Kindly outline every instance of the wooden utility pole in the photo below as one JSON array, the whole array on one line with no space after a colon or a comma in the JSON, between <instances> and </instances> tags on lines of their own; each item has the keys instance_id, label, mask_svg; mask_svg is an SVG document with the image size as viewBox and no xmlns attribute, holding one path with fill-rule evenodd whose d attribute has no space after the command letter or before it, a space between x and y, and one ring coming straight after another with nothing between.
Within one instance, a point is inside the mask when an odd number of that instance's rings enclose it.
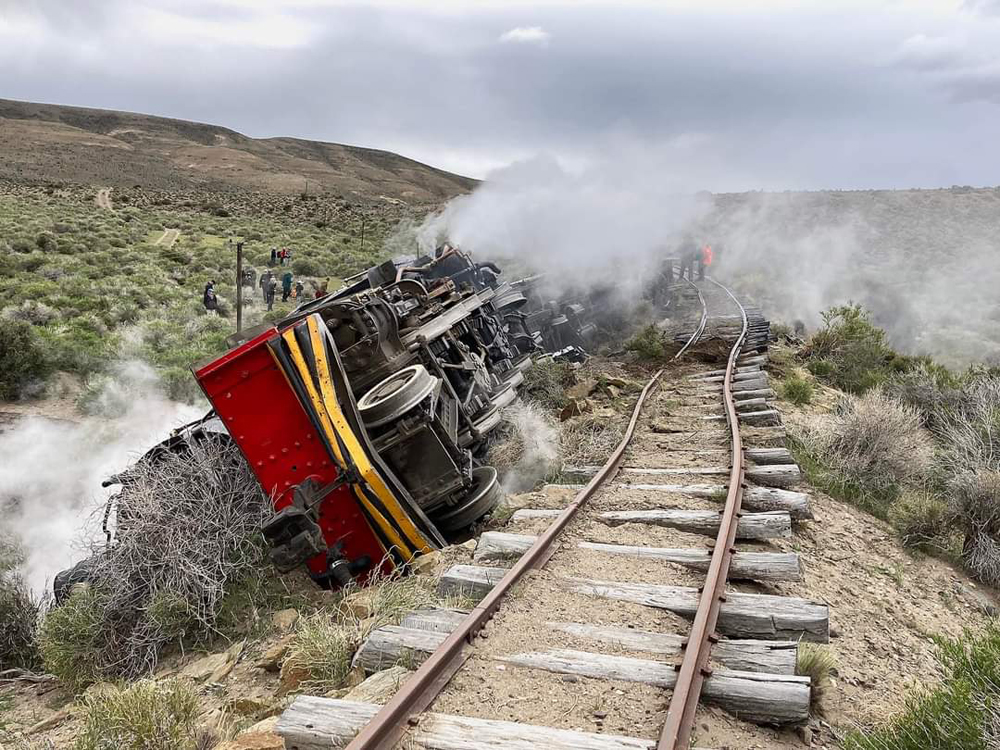
<instances>
[{"instance_id":1,"label":"wooden utility pole","mask_svg":"<svg viewBox=\"0 0 1000 750\"><path fill-rule=\"evenodd\" d=\"M242 328L242 314L243 294L242 290L243 272L243 241L236 242L236 274L237 278L236 305L236 330L238 334ZM229 244L232 245L232 239Z\"/></svg>"}]
</instances>

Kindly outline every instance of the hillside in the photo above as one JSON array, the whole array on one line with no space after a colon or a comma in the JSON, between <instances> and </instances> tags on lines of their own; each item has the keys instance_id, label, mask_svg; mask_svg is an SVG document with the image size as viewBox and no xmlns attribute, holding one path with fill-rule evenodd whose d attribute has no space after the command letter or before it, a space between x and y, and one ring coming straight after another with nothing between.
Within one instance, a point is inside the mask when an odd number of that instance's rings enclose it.
<instances>
[{"instance_id":1,"label":"hillside","mask_svg":"<svg viewBox=\"0 0 1000 750\"><path fill-rule=\"evenodd\" d=\"M477 181L439 170L393 153L345 145L288 138L254 139L223 127L132 113L15 101L0 99L0 178L30 181L49 181L169 190L185 189L250 190L296 194L307 188L311 191L370 198L381 197L415 203L437 202L472 189Z\"/></svg>"}]
</instances>

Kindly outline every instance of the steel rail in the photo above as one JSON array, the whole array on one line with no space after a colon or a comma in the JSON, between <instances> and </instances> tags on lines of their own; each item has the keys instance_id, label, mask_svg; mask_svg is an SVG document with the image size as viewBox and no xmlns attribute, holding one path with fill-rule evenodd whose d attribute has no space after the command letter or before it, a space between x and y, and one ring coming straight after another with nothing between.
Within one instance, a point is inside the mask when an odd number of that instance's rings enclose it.
<instances>
[{"instance_id":1,"label":"steel rail","mask_svg":"<svg viewBox=\"0 0 1000 750\"><path fill-rule=\"evenodd\" d=\"M707 310L707 304L701 289L689 279L684 279L688 284L694 288L698 295L702 308L702 312L699 324L695 331L681 349L674 355L673 359L677 360L686 352L689 347L698 341L703 333L706 326L708 317Z\"/></svg>"},{"instance_id":2,"label":"steel rail","mask_svg":"<svg viewBox=\"0 0 1000 750\"><path fill-rule=\"evenodd\" d=\"M727 498L706 579L689 635L684 644L684 652L668 709L668 715L657 745L657 750L687 750L704 679L711 674L708 662L712 643L717 640L715 630L721 605L723 601L744 491L744 457L732 386L737 361L747 336L748 322L746 311L729 289L711 278L707 279L720 287L738 306L742 319L742 330L729 355L723 387L723 395L732 444L732 461Z\"/></svg>"},{"instance_id":3,"label":"steel rail","mask_svg":"<svg viewBox=\"0 0 1000 750\"><path fill-rule=\"evenodd\" d=\"M494 615L505 595L530 569L543 566L555 551L554 542L580 509L594 494L601 485L617 471L634 433L642 407L662 373L662 368L650 379L639 396L622 440L606 463L548 528L460 624L414 673L350 743L345 750L390 750L409 727L419 721L418 715L427 708L470 655L472 642L481 629Z\"/></svg>"}]
</instances>

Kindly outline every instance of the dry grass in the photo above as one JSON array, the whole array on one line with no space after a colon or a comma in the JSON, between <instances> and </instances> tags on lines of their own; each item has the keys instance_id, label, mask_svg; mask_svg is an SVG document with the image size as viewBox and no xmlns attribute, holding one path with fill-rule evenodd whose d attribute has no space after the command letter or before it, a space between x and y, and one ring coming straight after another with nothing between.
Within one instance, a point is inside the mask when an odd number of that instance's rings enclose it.
<instances>
[{"instance_id":1,"label":"dry grass","mask_svg":"<svg viewBox=\"0 0 1000 750\"><path fill-rule=\"evenodd\" d=\"M605 462L623 438L626 421L623 417L613 418L591 415L583 415L563 423L561 434L562 457L564 464L576 466L585 465L599 465Z\"/></svg>"},{"instance_id":2,"label":"dry grass","mask_svg":"<svg viewBox=\"0 0 1000 750\"><path fill-rule=\"evenodd\" d=\"M453 606L452 602L444 602L435 594L434 585L437 580L422 576L407 576L395 573L376 575L364 589L351 587L344 592L345 597L355 597L361 600L354 607L343 605L331 612L320 612L302 620L295 634L283 668L302 672L307 676L300 686L303 691L319 693L342 687L350 674L352 661L356 651L371 631L381 626L398 624L405 615L414 610L436 606Z\"/></svg>"},{"instance_id":3,"label":"dry grass","mask_svg":"<svg viewBox=\"0 0 1000 750\"><path fill-rule=\"evenodd\" d=\"M928 552L942 551L947 548L950 535L949 522L949 510L947 502L934 492L926 489L906 489L895 503L889 508L888 519L899 535L904 546Z\"/></svg>"},{"instance_id":4,"label":"dry grass","mask_svg":"<svg viewBox=\"0 0 1000 750\"><path fill-rule=\"evenodd\" d=\"M836 669L837 663L835 655L829 647L817 644L803 642L799 644L796 668L796 674L810 677L811 683L810 703L815 711L821 711L822 700L831 681L831 675Z\"/></svg>"}]
</instances>

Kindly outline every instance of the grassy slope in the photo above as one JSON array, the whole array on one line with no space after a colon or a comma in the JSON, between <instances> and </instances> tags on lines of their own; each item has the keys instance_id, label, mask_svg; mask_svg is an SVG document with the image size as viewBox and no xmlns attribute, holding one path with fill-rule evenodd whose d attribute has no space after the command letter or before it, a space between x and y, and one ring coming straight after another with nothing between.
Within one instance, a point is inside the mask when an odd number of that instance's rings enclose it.
<instances>
[{"instance_id":1,"label":"grassy slope","mask_svg":"<svg viewBox=\"0 0 1000 750\"><path fill-rule=\"evenodd\" d=\"M335 203L288 199L272 211L266 195L255 212L252 198L245 195L225 208L234 216L216 216L221 201L213 196L154 205L157 200L139 191L113 195L115 211L96 208L93 189L46 189L0 184L0 315L30 318L49 346L56 368L86 376L98 371L120 356L138 356L154 364L165 376L172 397L193 398L193 383L187 370L191 363L224 351L224 338L234 330L234 256L229 247L229 238L247 238L246 261L260 270L265 267L271 245L291 247L297 276L339 277L362 268L380 256L382 242L393 217L375 213L367 219L365 249L360 248L360 216ZM204 284L212 278L230 318L205 315L201 302ZM153 244L167 226L181 230L181 237L170 249ZM260 320L266 313L257 293L247 313L248 325ZM289 311L292 305L277 303L273 316ZM304 222L310 212L325 218ZM295 209L282 210L292 200Z\"/></svg>"}]
</instances>

